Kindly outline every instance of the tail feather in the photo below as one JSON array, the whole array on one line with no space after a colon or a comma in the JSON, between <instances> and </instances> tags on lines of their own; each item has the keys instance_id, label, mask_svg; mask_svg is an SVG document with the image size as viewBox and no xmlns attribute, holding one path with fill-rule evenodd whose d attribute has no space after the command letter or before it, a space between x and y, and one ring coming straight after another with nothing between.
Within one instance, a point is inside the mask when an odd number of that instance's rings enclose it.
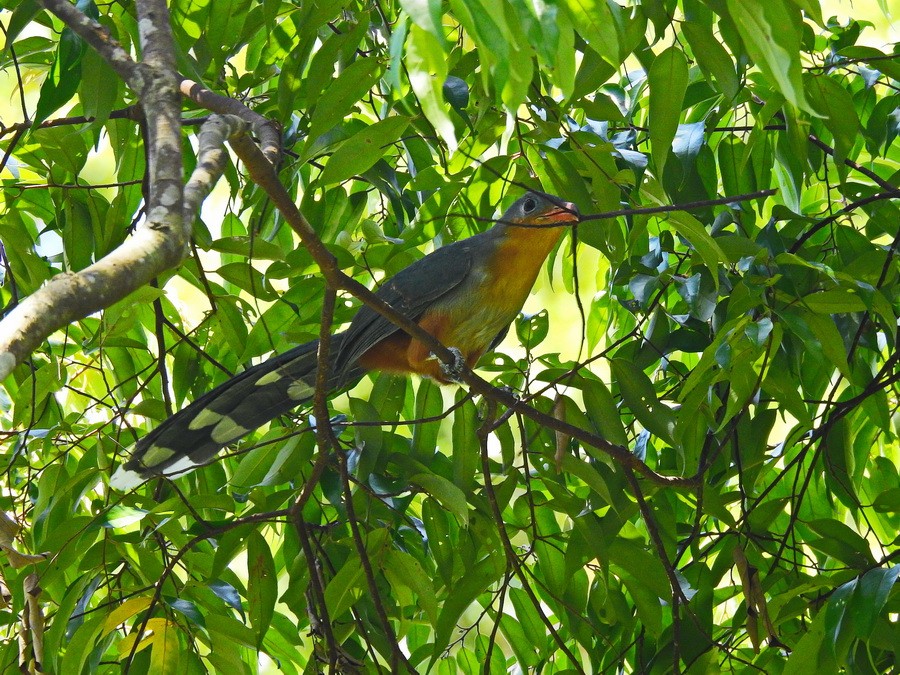
<instances>
[{"instance_id":1,"label":"tail feather","mask_svg":"<svg viewBox=\"0 0 900 675\"><path fill-rule=\"evenodd\" d=\"M312 398L315 390L318 341L313 341L294 348L246 370L193 402L138 441L130 459L117 470L110 480L110 486L119 489L129 489L156 475L176 476L209 461L222 447ZM345 372L331 372L327 390L333 391L356 382L364 372L359 367ZM331 355L339 354L344 334L332 336Z\"/></svg>"}]
</instances>

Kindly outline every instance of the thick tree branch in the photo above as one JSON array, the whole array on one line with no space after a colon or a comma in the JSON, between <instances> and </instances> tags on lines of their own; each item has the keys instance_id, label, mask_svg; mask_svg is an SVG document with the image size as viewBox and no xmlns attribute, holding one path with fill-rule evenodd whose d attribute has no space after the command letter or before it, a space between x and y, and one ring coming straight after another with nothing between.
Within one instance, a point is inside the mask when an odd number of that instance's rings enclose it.
<instances>
[{"instance_id":1,"label":"thick tree branch","mask_svg":"<svg viewBox=\"0 0 900 675\"><path fill-rule=\"evenodd\" d=\"M250 109L240 101L214 93L201 84L182 77L180 87L181 94L203 108L216 113L234 115L249 123L254 134L258 137L260 149L266 158L273 166L277 166L280 160L281 150L281 134L279 126L274 122Z\"/></svg>"},{"instance_id":2,"label":"thick tree branch","mask_svg":"<svg viewBox=\"0 0 900 675\"><path fill-rule=\"evenodd\" d=\"M138 24L146 71L145 86L139 91L147 122L147 136L145 140L149 158L149 185L146 227L166 231L177 245L180 255L171 259L171 266L180 261L184 254L183 250L190 238L190 220L183 219L183 170L181 148L180 98L168 9L164 0L144 0L138 4Z\"/></svg>"},{"instance_id":3,"label":"thick tree branch","mask_svg":"<svg viewBox=\"0 0 900 675\"><path fill-rule=\"evenodd\" d=\"M178 263L184 257L190 233L189 225L199 201L191 199L192 211L188 220L184 215L180 120L180 103L168 11L164 0L147 0L138 4L139 26L144 61L137 65L100 23L91 19L65 0L42 0L43 6L55 14L99 53L141 98L147 120L149 160L149 192L146 220L134 237L98 262L79 272L59 274L14 309L3 321L0 342L0 379L5 378L38 344L55 330L75 320L107 307L144 285L160 272ZM207 155L194 184L198 187L208 182L210 167L221 174L226 156L211 157L207 147ZM202 187L194 196L204 194Z\"/></svg>"},{"instance_id":4,"label":"thick tree branch","mask_svg":"<svg viewBox=\"0 0 900 675\"><path fill-rule=\"evenodd\" d=\"M108 307L149 282L155 276L176 264L187 254L187 237L183 231L176 237L164 228L149 222L137 230L135 235L105 257L80 272L58 274L37 291L25 299L0 322L0 381L4 378L44 340L56 330L72 322ZM243 131L245 123L235 118L214 116L201 128L197 166L184 191L181 219L190 224L203 200L209 193L224 170L228 156L223 147L224 139L233 133Z\"/></svg>"}]
</instances>

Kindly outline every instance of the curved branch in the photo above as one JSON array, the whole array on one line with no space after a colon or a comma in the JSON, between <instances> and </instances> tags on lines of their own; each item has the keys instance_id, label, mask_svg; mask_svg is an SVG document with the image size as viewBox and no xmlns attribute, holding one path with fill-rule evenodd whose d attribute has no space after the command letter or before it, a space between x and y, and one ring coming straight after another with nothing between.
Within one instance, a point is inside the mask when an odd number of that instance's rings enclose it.
<instances>
[{"instance_id":1,"label":"curved branch","mask_svg":"<svg viewBox=\"0 0 900 675\"><path fill-rule=\"evenodd\" d=\"M135 235L105 257L79 272L58 274L37 291L25 299L0 322L0 381L4 378L44 340L57 329L111 305L147 283L155 276L179 263L187 253L188 233L185 228L174 228L163 222L149 220L137 230ZM184 190L184 200L178 219L191 224L201 204L224 171L228 155L222 147L227 136L244 131L245 123L234 117L214 116L201 127L197 166Z\"/></svg>"},{"instance_id":2,"label":"curved branch","mask_svg":"<svg viewBox=\"0 0 900 675\"><path fill-rule=\"evenodd\" d=\"M828 225L864 206L877 201L900 198L900 190L894 189L893 191L877 193L849 204L839 211L817 222L799 237L789 249L789 253L795 253L816 233Z\"/></svg>"},{"instance_id":3,"label":"curved branch","mask_svg":"<svg viewBox=\"0 0 900 675\"><path fill-rule=\"evenodd\" d=\"M203 85L186 78L182 77L179 86L181 94L203 108L216 113L233 115L242 119L249 123L254 133L258 138L261 151L272 166L277 166L280 160L281 152L281 132L278 124L254 111L240 101L214 93Z\"/></svg>"}]
</instances>

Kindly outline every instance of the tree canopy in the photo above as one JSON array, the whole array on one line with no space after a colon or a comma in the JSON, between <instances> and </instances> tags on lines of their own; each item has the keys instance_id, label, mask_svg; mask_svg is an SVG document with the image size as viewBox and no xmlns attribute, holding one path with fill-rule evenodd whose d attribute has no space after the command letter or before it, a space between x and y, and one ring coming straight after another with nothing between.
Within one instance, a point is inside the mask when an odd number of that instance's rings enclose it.
<instances>
[{"instance_id":1,"label":"tree canopy","mask_svg":"<svg viewBox=\"0 0 900 675\"><path fill-rule=\"evenodd\" d=\"M202 672L879 673L897 670L900 503L898 384L900 51L887 28L897 5L804 0L152 0L4 0L3 9L0 241L0 432L3 466L0 496L0 622L3 669L54 672ZM298 409L231 446L219 460L175 481L153 480L126 494L109 489L108 478L136 440L169 415L253 363L346 324L372 287L437 247L484 230L528 188L574 201L584 217L550 256L533 297L503 343L459 387L375 373L349 392Z\"/></svg>"}]
</instances>

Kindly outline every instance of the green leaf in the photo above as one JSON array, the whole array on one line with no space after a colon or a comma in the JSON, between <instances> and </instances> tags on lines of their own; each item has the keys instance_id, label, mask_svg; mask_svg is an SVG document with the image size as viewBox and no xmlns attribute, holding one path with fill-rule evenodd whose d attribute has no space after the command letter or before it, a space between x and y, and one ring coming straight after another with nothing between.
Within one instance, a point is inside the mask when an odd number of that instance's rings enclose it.
<instances>
[{"instance_id":1,"label":"green leaf","mask_svg":"<svg viewBox=\"0 0 900 675\"><path fill-rule=\"evenodd\" d=\"M459 518L463 526L467 526L469 516L465 493L450 481L439 475L427 473L420 473L410 477L409 482L419 486L429 494L434 497L449 511Z\"/></svg>"},{"instance_id":2,"label":"green leaf","mask_svg":"<svg viewBox=\"0 0 900 675\"><path fill-rule=\"evenodd\" d=\"M329 159L319 178L319 182L323 186L341 182L363 173L372 167L398 140L409 124L408 118L398 116L391 116L367 127L344 141Z\"/></svg>"},{"instance_id":3,"label":"green leaf","mask_svg":"<svg viewBox=\"0 0 900 675\"><path fill-rule=\"evenodd\" d=\"M446 583L449 583L453 576L454 566L454 549L450 533L450 528L447 514L434 499L427 498L423 501L422 510L422 519L426 534L430 553L434 559L440 574Z\"/></svg>"},{"instance_id":4,"label":"green leaf","mask_svg":"<svg viewBox=\"0 0 900 675\"><path fill-rule=\"evenodd\" d=\"M131 525L141 521L147 515L148 511L123 505L117 505L110 508L105 518L102 523L104 527L115 529L124 529Z\"/></svg>"},{"instance_id":5,"label":"green leaf","mask_svg":"<svg viewBox=\"0 0 900 675\"><path fill-rule=\"evenodd\" d=\"M297 98L305 81L302 75L313 46L313 40L311 35L300 42L285 56L278 82L277 95L279 117L287 120L295 107Z\"/></svg>"},{"instance_id":6,"label":"green leaf","mask_svg":"<svg viewBox=\"0 0 900 675\"><path fill-rule=\"evenodd\" d=\"M837 658L839 662L843 660L849 645L850 639L853 635L850 617L848 609L857 587L858 579L854 579L842 585L834 591L829 599L825 609L825 632L831 652Z\"/></svg>"},{"instance_id":7,"label":"green leaf","mask_svg":"<svg viewBox=\"0 0 900 675\"><path fill-rule=\"evenodd\" d=\"M663 625L662 607L660 598L646 586L642 581L629 576L624 576L622 581L632 598L636 607L637 615L640 619L642 627L645 627L650 635L658 636L662 633Z\"/></svg>"},{"instance_id":8,"label":"green leaf","mask_svg":"<svg viewBox=\"0 0 900 675\"><path fill-rule=\"evenodd\" d=\"M610 545L607 550L609 560L632 576L640 585L653 593L657 599L667 600L671 599L672 591L664 568L658 558L651 554L635 541L617 538Z\"/></svg>"},{"instance_id":9,"label":"green leaf","mask_svg":"<svg viewBox=\"0 0 900 675\"><path fill-rule=\"evenodd\" d=\"M432 461L435 451L441 422L432 418L440 417L444 409L443 398L440 386L430 379L424 379L420 382L415 399L415 418L419 420L432 419L432 421L418 423L414 426L412 444L413 450L412 457L424 463Z\"/></svg>"},{"instance_id":10,"label":"green leaf","mask_svg":"<svg viewBox=\"0 0 900 675\"><path fill-rule=\"evenodd\" d=\"M256 634L257 646L261 646L266 637L267 632L273 616L278 595L278 581L273 558L268 544L260 533L255 530L251 530L248 536L247 547L247 571L248 575L247 598L251 626Z\"/></svg>"},{"instance_id":11,"label":"green leaf","mask_svg":"<svg viewBox=\"0 0 900 675\"><path fill-rule=\"evenodd\" d=\"M69 28L65 28L61 35L55 58L50 71L42 86L32 122L32 129L37 129L39 125L53 113L67 103L77 93L81 78L81 62L86 49L85 43Z\"/></svg>"},{"instance_id":12,"label":"green leaf","mask_svg":"<svg viewBox=\"0 0 900 675\"><path fill-rule=\"evenodd\" d=\"M300 436L294 436L280 443L262 443L243 456L230 481L235 490L246 493L250 488L262 485L272 485L278 478L280 470L300 444ZM276 433L277 437L283 436L283 429L279 429Z\"/></svg>"},{"instance_id":13,"label":"green leaf","mask_svg":"<svg viewBox=\"0 0 900 675\"><path fill-rule=\"evenodd\" d=\"M804 78L805 89L810 102L817 112L825 116L824 123L833 136L835 151L834 161L839 164L845 160L856 142L860 124L855 108L853 98L849 91L828 75L810 76Z\"/></svg>"},{"instance_id":14,"label":"green leaf","mask_svg":"<svg viewBox=\"0 0 900 675\"><path fill-rule=\"evenodd\" d=\"M334 621L340 619L362 593L365 583L363 568L358 556L352 553L343 566L329 582L325 589L325 601L329 616Z\"/></svg>"},{"instance_id":15,"label":"green leaf","mask_svg":"<svg viewBox=\"0 0 900 675\"><path fill-rule=\"evenodd\" d=\"M793 105L808 112L814 113L807 101L801 75L800 52L800 28L801 22L798 9L790 7L787 3L767 0L726 0L733 23L753 61L768 78L771 84Z\"/></svg>"},{"instance_id":16,"label":"green leaf","mask_svg":"<svg viewBox=\"0 0 900 675\"><path fill-rule=\"evenodd\" d=\"M894 487L881 492L876 498L873 503L874 510L881 513L896 513L900 512L900 487Z\"/></svg>"},{"instance_id":17,"label":"green leaf","mask_svg":"<svg viewBox=\"0 0 900 675\"><path fill-rule=\"evenodd\" d=\"M446 55L440 43L433 35L414 24L410 29L407 39L405 64L407 69L410 83L422 107L422 112L452 152L457 146L456 132L443 103L442 85L447 75L447 66Z\"/></svg>"},{"instance_id":18,"label":"green leaf","mask_svg":"<svg viewBox=\"0 0 900 675\"><path fill-rule=\"evenodd\" d=\"M562 457L561 469L566 473L573 475L579 478L593 490L608 504L614 504L614 499L606 482L598 469L579 458L567 454Z\"/></svg>"},{"instance_id":19,"label":"green leaf","mask_svg":"<svg viewBox=\"0 0 900 675\"><path fill-rule=\"evenodd\" d=\"M431 666L442 655L448 644L459 619L462 614L489 585L497 580L499 571L496 561L491 557L470 568L453 586L452 592L443 603L435 630L435 635L432 651Z\"/></svg>"},{"instance_id":20,"label":"green leaf","mask_svg":"<svg viewBox=\"0 0 900 675\"><path fill-rule=\"evenodd\" d=\"M657 175L662 175L665 164L678 128L684 98L688 83L688 65L684 54L680 48L672 46L655 58L648 73L648 81L650 89L649 108L650 139L653 158L657 168Z\"/></svg>"},{"instance_id":21,"label":"green leaf","mask_svg":"<svg viewBox=\"0 0 900 675\"><path fill-rule=\"evenodd\" d=\"M182 651L178 635L179 631L175 624L166 621L160 630L155 631L149 640L152 644L150 656L150 672L163 673L185 672L180 658Z\"/></svg>"},{"instance_id":22,"label":"green leaf","mask_svg":"<svg viewBox=\"0 0 900 675\"><path fill-rule=\"evenodd\" d=\"M820 672L820 662L825 661L823 652L828 651L828 647L824 649L822 644L825 640L826 634L825 624L826 620L826 611L819 611L808 630L793 650L785 665L784 675L806 675L812 672Z\"/></svg>"},{"instance_id":23,"label":"green leaf","mask_svg":"<svg viewBox=\"0 0 900 675\"><path fill-rule=\"evenodd\" d=\"M320 136L346 117L357 103L366 93L379 77L381 69L379 62L373 58L363 58L353 62L326 88L316 103L310 123L307 147Z\"/></svg>"},{"instance_id":24,"label":"green leaf","mask_svg":"<svg viewBox=\"0 0 900 675\"><path fill-rule=\"evenodd\" d=\"M525 635L533 648L538 650L547 642L547 629L538 612L543 611L540 607L536 607L526 592L522 588L510 587L509 596L515 610L515 614Z\"/></svg>"},{"instance_id":25,"label":"green leaf","mask_svg":"<svg viewBox=\"0 0 900 675\"><path fill-rule=\"evenodd\" d=\"M665 215L666 222L672 226L678 234L686 239L697 251L710 273L716 289L719 289L719 280L717 272L720 263L728 263L728 257L715 240L710 235L702 223L689 213L682 211L673 211ZM661 206L668 205L662 195L658 184L651 182L645 186L644 193L653 204Z\"/></svg>"},{"instance_id":26,"label":"green leaf","mask_svg":"<svg viewBox=\"0 0 900 675\"><path fill-rule=\"evenodd\" d=\"M169 596L162 596L168 606L182 614L195 624L202 628L206 627L204 615L199 610L195 603L189 601L182 598L177 598Z\"/></svg>"},{"instance_id":27,"label":"green leaf","mask_svg":"<svg viewBox=\"0 0 900 675\"><path fill-rule=\"evenodd\" d=\"M219 579L210 581L208 585L209 589L226 604L239 612L243 619L244 615L243 607L239 594L234 586L225 581ZM252 641L246 646L252 646Z\"/></svg>"},{"instance_id":28,"label":"green leaf","mask_svg":"<svg viewBox=\"0 0 900 675\"><path fill-rule=\"evenodd\" d=\"M603 0L564 0L565 5L568 9L577 32L581 35L596 53L603 57L608 64L617 68L621 62L618 33L615 28L616 23L608 4Z\"/></svg>"},{"instance_id":29,"label":"green leaf","mask_svg":"<svg viewBox=\"0 0 900 675\"><path fill-rule=\"evenodd\" d=\"M448 76L442 87L442 92L445 99L456 111L461 113L468 106L470 98L469 88L465 80L454 76Z\"/></svg>"},{"instance_id":30,"label":"green leaf","mask_svg":"<svg viewBox=\"0 0 900 675\"><path fill-rule=\"evenodd\" d=\"M714 36L710 25L702 24L698 22L684 21L682 28L700 67L712 74L721 90L730 101L737 96L740 85L740 81L736 72L734 63L718 38Z\"/></svg>"},{"instance_id":31,"label":"green leaf","mask_svg":"<svg viewBox=\"0 0 900 675\"><path fill-rule=\"evenodd\" d=\"M23 0L14 9L9 19L6 29L6 42L4 46L4 51L9 51L10 47L14 42L24 28L39 14L43 8L38 4L36 0Z\"/></svg>"},{"instance_id":32,"label":"green leaf","mask_svg":"<svg viewBox=\"0 0 900 675\"><path fill-rule=\"evenodd\" d=\"M644 427L670 444L674 446L675 416L671 409L661 403L658 398L652 383L645 373L631 362L623 359L613 359L610 363L611 370L625 402L631 411Z\"/></svg>"},{"instance_id":33,"label":"green leaf","mask_svg":"<svg viewBox=\"0 0 900 675\"><path fill-rule=\"evenodd\" d=\"M824 27L825 25L822 14L820 0L789 0L803 11L820 26Z\"/></svg>"},{"instance_id":34,"label":"green leaf","mask_svg":"<svg viewBox=\"0 0 900 675\"><path fill-rule=\"evenodd\" d=\"M866 311L867 305L860 296L845 288L836 288L831 290L817 292L804 296L801 300L808 309L819 314L835 314Z\"/></svg>"},{"instance_id":35,"label":"green leaf","mask_svg":"<svg viewBox=\"0 0 900 675\"><path fill-rule=\"evenodd\" d=\"M815 336L825 356L838 370L844 377L851 378L851 373L847 358L847 354L843 339L832 318L819 314L807 313L803 318Z\"/></svg>"},{"instance_id":36,"label":"green leaf","mask_svg":"<svg viewBox=\"0 0 900 675\"><path fill-rule=\"evenodd\" d=\"M843 523L834 519L816 519L808 522L809 527L824 538L824 542L810 542L810 545L817 545L823 543L829 544L828 549L834 553L838 559L850 565L859 566L865 566L874 563L868 542L860 535Z\"/></svg>"},{"instance_id":37,"label":"green leaf","mask_svg":"<svg viewBox=\"0 0 900 675\"><path fill-rule=\"evenodd\" d=\"M441 0L400 0L400 5L418 27L432 35L437 41L442 42L445 40L442 23L443 23L441 7Z\"/></svg>"},{"instance_id":38,"label":"green leaf","mask_svg":"<svg viewBox=\"0 0 900 675\"><path fill-rule=\"evenodd\" d=\"M556 542L537 540L534 544L534 551L538 558L540 578L552 595L560 597L565 593L567 586L570 581L566 573L565 559Z\"/></svg>"},{"instance_id":39,"label":"green leaf","mask_svg":"<svg viewBox=\"0 0 900 675\"><path fill-rule=\"evenodd\" d=\"M62 659L59 672L72 673L81 673L85 663L104 627L107 617L102 613L81 625L66 643L65 654Z\"/></svg>"},{"instance_id":40,"label":"green leaf","mask_svg":"<svg viewBox=\"0 0 900 675\"><path fill-rule=\"evenodd\" d=\"M479 421L475 404L470 400L463 403L456 411L453 418L452 433L452 440L453 483L465 492L469 492L475 487L478 468L480 461L477 432ZM461 389L457 396L457 404L463 393Z\"/></svg>"},{"instance_id":41,"label":"green leaf","mask_svg":"<svg viewBox=\"0 0 900 675\"><path fill-rule=\"evenodd\" d=\"M549 331L549 314L545 308L534 314L520 314L515 323L516 334L521 344L528 349L534 349L546 338Z\"/></svg>"},{"instance_id":42,"label":"green leaf","mask_svg":"<svg viewBox=\"0 0 900 675\"><path fill-rule=\"evenodd\" d=\"M211 634L216 633L231 642L241 646L255 650L256 644L255 636L252 630L229 615L210 613L206 618L206 625L207 629Z\"/></svg>"},{"instance_id":43,"label":"green leaf","mask_svg":"<svg viewBox=\"0 0 900 675\"><path fill-rule=\"evenodd\" d=\"M850 601L849 609L857 637L863 640L867 640L872 636L876 622L885 606L891 591L900 573L900 565L895 565L887 569L878 568L868 571L858 582L856 591Z\"/></svg>"},{"instance_id":44,"label":"green leaf","mask_svg":"<svg viewBox=\"0 0 900 675\"><path fill-rule=\"evenodd\" d=\"M607 387L602 381L591 378L585 378L582 383L582 388L585 406L585 412L593 424L596 433L610 442L623 447L627 447L628 441L618 408L612 395Z\"/></svg>"},{"instance_id":45,"label":"green leaf","mask_svg":"<svg viewBox=\"0 0 900 675\"><path fill-rule=\"evenodd\" d=\"M393 585L404 585L417 594L419 604L426 614L433 627L437 627L438 617L438 606L432 582L419 561L408 553L392 549L387 551L384 564L384 571Z\"/></svg>"},{"instance_id":46,"label":"green leaf","mask_svg":"<svg viewBox=\"0 0 900 675\"><path fill-rule=\"evenodd\" d=\"M492 613L492 619L499 621L500 631L509 643L519 663L534 668L541 658L541 648L543 641L535 642L528 639L520 622L508 614L504 613L497 617ZM516 617L520 616L517 611Z\"/></svg>"}]
</instances>

